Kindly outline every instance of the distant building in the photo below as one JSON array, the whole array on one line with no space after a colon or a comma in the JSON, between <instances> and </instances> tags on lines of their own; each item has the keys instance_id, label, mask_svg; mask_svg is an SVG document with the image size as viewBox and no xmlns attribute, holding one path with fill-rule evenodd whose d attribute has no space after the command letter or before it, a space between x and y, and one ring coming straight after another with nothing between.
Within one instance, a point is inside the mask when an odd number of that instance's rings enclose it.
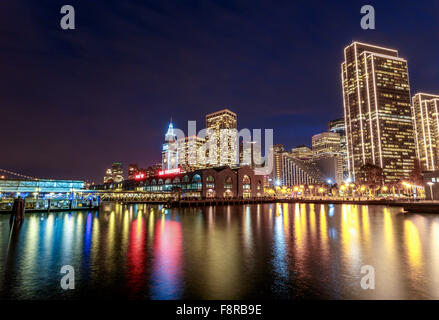
<instances>
[{"instance_id":1,"label":"distant building","mask_svg":"<svg viewBox=\"0 0 439 320\"><path fill-rule=\"evenodd\" d=\"M338 119L332 120L328 122L328 131L331 132L335 132L340 134L340 136L346 135L345 134L345 120L344 118L340 118Z\"/></svg>"},{"instance_id":2,"label":"distant building","mask_svg":"<svg viewBox=\"0 0 439 320\"><path fill-rule=\"evenodd\" d=\"M210 166L215 167L226 166L235 167L238 163L237 155L238 157L237 132L237 115L233 112L227 109L225 109L212 113L206 115L206 128L214 133L210 136L207 136L207 140L214 142L216 139L216 146L213 142L215 156L209 155L209 159L213 159L214 163L210 163Z\"/></svg>"},{"instance_id":3,"label":"distant building","mask_svg":"<svg viewBox=\"0 0 439 320\"><path fill-rule=\"evenodd\" d=\"M110 167L109 169L107 169L105 174L104 177L104 183L113 183L114 181L112 170Z\"/></svg>"},{"instance_id":4,"label":"distant building","mask_svg":"<svg viewBox=\"0 0 439 320\"><path fill-rule=\"evenodd\" d=\"M138 165L136 164L130 164L128 170L128 180L134 180L136 175L138 174L139 170Z\"/></svg>"},{"instance_id":5,"label":"distant building","mask_svg":"<svg viewBox=\"0 0 439 320\"><path fill-rule=\"evenodd\" d=\"M336 183L340 185L344 182L343 172L342 159L340 155L334 154L324 154L314 158L313 162L320 171L325 181L326 182L332 184Z\"/></svg>"},{"instance_id":6,"label":"distant building","mask_svg":"<svg viewBox=\"0 0 439 320\"><path fill-rule=\"evenodd\" d=\"M165 142L162 147L162 165L161 163L162 170L168 170L178 168L178 159L177 140L172 121L169 124L168 129L165 135Z\"/></svg>"},{"instance_id":7,"label":"distant building","mask_svg":"<svg viewBox=\"0 0 439 320\"><path fill-rule=\"evenodd\" d=\"M408 178L413 169L416 156L413 125L411 111L409 79L407 61L399 56L397 50L357 42L353 42L344 49L344 61L341 66L344 109L345 114L349 172L354 181L358 176L362 166L369 163L382 167L386 183L396 182Z\"/></svg>"},{"instance_id":8,"label":"distant building","mask_svg":"<svg viewBox=\"0 0 439 320\"><path fill-rule=\"evenodd\" d=\"M344 181L343 170L343 162L341 149L340 134L333 132L323 132L323 133L312 136L312 141L313 161L322 173L326 182L330 182L340 184Z\"/></svg>"},{"instance_id":9,"label":"distant building","mask_svg":"<svg viewBox=\"0 0 439 320\"><path fill-rule=\"evenodd\" d=\"M204 168L206 167L204 161L200 161L202 157L201 156L200 151L205 142L205 139L197 136L189 136L191 137L186 137L177 141L177 145L178 163L181 168L183 172L188 172Z\"/></svg>"},{"instance_id":10,"label":"distant building","mask_svg":"<svg viewBox=\"0 0 439 320\"><path fill-rule=\"evenodd\" d=\"M160 165L159 163L158 168L156 164L156 166L149 166L149 167L145 169L145 172L146 178L152 177L156 175L159 170L161 170L161 163Z\"/></svg>"},{"instance_id":11,"label":"distant building","mask_svg":"<svg viewBox=\"0 0 439 320\"><path fill-rule=\"evenodd\" d=\"M417 93L412 100L413 105L412 108L416 144L418 157L421 163L422 169L430 171L439 169L439 95L435 95L422 93Z\"/></svg>"},{"instance_id":12,"label":"distant building","mask_svg":"<svg viewBox=\"0 0 439 320\"><path fill-rule=\"evenodd\" d=\"M324 179L319 169L311 162L300 160L295 157L284 149L283 145L278 144L273 146L272 152L273 160L272 183L275 186L291 186L303 184L315 184L324 182Z\"/></svg>"},{"instance_id":13,"label":"distant building","mask_svg":"<svg viewBox=\"0 0 439 320\"><path fill-rule=\"evenodd\" d=\"M239 167L248 166L252 168L261 168L264 164L264 160L262 156L262 152L260 144L255 141L241 141L239 148Z\"/></svg>"},{"instance_id":14,"label":"distant building","mask_svg":"<svg viewBox=\"0 0 439 320\"><path fill-rule=\"evenodd\" d=\"M113 162L112 167L106 170L106 173L104 177L104 183L111 183L115 182L116 183L120 182L124 180L123 169L122 164L119 162Z\"/></svg>"},{"instance_id":15,"label":"distant building","mask_svg":"<svg viewBox=\"0 0 439 320\"><path fill-rule=\"evenodd\" d=\"M340 143L340 134L332 132L323 132L312 137L312 149L314 156L324 154L340 154L341 150Z\"/></svg>"},{"instance_id":16,"label":"distant building","mask_svg":"<svg viewBox=\"0 0 439 320\"><path fill-rule=\"evenodd\" d=\"M303 146L298 146L294 148L292 148L291 153L292 156L300 160L307 161L312 160L313 156L313 152L312 151L309 147L302 145Z\"/></svg>"},{"instance_id":17,"label":"distant building","mask_svg":"<svg viewBox=\"0 0 439 320\"><path fill-rule=\"evenodd\" d=\"M142 168L139 168L137 164L131 164L129 165L128 174L128 180L138 180L147 177L147 170Z\"/></svg>"},{"instance_id":18,"label":"distant building","mask_svg":"<svg viewBox=\"0 0 439 320\"><path fill-rule=\"evenodd\" d=\"M328 131L331 132L338 133L340 136L340 153L342 158L343 172L343 179L347 179L349 176L348 158L347 155L346 134L345 120L344 118L340 118L340 119L333 120L329 122L328 123Z\"/></svg>"}]
</instances>

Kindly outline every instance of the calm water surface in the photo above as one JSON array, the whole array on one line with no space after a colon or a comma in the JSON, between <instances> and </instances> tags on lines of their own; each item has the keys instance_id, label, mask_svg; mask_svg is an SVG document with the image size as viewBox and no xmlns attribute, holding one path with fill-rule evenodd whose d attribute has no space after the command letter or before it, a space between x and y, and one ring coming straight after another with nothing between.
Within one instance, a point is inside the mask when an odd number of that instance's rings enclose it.
<instances>
[{"instance_id":1,"label":"calm water surface","mask_svg":"<svg viewBox=\"0 0 439 320\"><path fill-rule=\"evenodd\" d=\"M176 299L243 299L247 298L284 299L439 299L439 215L408 215L402 213L402 209L374 206L291 204L273 204L174 209L165 209L159 206L107 204L98 212L75 212L28 214L21 228L11 233L8 215L0 215L0 299L79 299L83 298ZM75 267L76 289L65 291L60 288L60 269L64 264ZM363 290L360 285L362 265L372 265L375 269L375 290Z\"/></svg>"}]
</instances>

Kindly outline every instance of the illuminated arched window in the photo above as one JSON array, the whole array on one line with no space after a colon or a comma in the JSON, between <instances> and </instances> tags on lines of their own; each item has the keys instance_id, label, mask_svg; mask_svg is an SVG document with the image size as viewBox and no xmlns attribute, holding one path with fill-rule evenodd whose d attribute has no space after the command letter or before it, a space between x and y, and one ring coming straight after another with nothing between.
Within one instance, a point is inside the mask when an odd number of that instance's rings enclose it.
<instances>
[{"instance_id":1,"label":"illuminated arched window","mask_svg":"<svg viewBox=\"0 0 439 320\"><path fill-rule=\"evenodd\" d=\"M200 175L199 174L195 174L192 179L192 189L199 190L203 189L202 188L202 179Z\"/></svg>"},{"instance_id":2,"label":"illuminated arched window","mask_svg":"<svg viewBox=\"0 0 439 320\"><path fill-rule=\"evenodd\" d=\"M185 183L189 182L190 178L189 180L189 176L185 175L182 180L183 183Z\"/></svg>"},{"instance_id":3,"label":"illuminated arched window","mask_svg":"<svg viewBox=\"0 0 439 320\"><path fill-rule=\"evenodd\" d=\"M246 190L251 189L251 180L249 176L245 175L243 177L243 189Z\"/></svg>"},{"instance_id":4,"label":"illuminated arched window","mask_svg":"<svg viewBox=\"0 0 439 320\"><path fill-rule=\"evenodd\" d=\"M232 189L233 187L233 179L229 176L227 176L224 181L224 188L227 189Z\"/></svg>"},{"instance_id":5,"label":"illuminated arched window","mask_svg":"<svg viewBox=\"0 0 439 320\"><path fill-rule=\"evenodd\" d=\"M213 176L208 176L206 179L206 187L208 188L212 188L212 190L215 186L215 182L214 184L215 181Z\"/></svg>"},{"instance_id":6,"label":"illuminated arched window","mask_svg":"<svg viewBox=\"0 0 439 320\"><path fill-rule=\"evenodd\" d=\"M177 176L175 179L174 177L173 184L179 184L180 182L180 180Z\"/></svg>"}]
</instances>

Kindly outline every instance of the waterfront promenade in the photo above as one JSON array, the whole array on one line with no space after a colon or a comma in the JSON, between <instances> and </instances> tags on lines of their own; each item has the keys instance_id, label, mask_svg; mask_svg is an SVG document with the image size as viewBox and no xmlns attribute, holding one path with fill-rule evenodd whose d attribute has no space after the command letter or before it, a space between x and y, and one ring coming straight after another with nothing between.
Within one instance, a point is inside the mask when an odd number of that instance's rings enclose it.
<instances>
[{"instance_id":1,"label":"waterfront promenade","mask_svg":"<svg viewBox=\"0 0 439 320\"><path fill-rule=\"evenodd\" d=\"M287 198L283 199L271 198L258 198L254 199L205 199L172 201L167 203L173 207L189 207L210 206L227 205L265 203L304 203L327 204L339 204L362 205L376 205L398 207L403 207L405 211L410 212L435 213L439 213L439 201L411 200L404 200L400 199L396 200L380 199L348 198Z\"/></svg>"},{"instance_id":2,"label":"waterfront promenade","mask_svg":"<svg viewBox=\"0 0 439 320\"><path fill-rule=\"evenodd\" d=\"M261 197L248 199L238 198L217 198L195 199L183 199L177 200L169 199L144 199L126 198L104 202L111 202L127 204L141 204L164 205L167 207L200 207L211 206L234 205L252 204L273 203L303 203L326 204L368 205L375 205L397 207L403 207L406 212L419 213L439 213L439 201L416 200L408 199L379 199L361 198L321 197L303 198L299 197L287 198ZM46 204L39 207L31 206L27 205L26 212L30 213L33 212L81 210L98 210L99 207L94 201L72 206L72 202L67 202L61 206L53 206ZM3 213L7 214L11 213L9 207L3 208L8 210L0 210L0 214Z\"/></svg>"}]
</instances>

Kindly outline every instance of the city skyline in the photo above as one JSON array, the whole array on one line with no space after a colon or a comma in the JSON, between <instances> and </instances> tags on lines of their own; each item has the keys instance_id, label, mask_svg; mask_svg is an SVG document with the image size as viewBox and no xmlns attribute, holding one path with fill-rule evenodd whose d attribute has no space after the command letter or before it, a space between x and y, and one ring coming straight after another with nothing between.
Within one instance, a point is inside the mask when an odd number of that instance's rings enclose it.
<instances>
[{"instance_id":1,"label":"city skyline","mask_svg":"<svg viewBox=\"0 0 439 320\"><path fill-rule=\"evenodd\" d=\"M79 4L79 9L87 15L99 18L94 22L87 21L87 17L79 17L77 33L63 33L59 30L51 32L50 18L57 21L56 10L49 10L51 5L43 5L30 11L31 19L40 29L34 27L35 38L30 44L24 40L32 38L31 28L15 28L19 34L11 39L13 25L22 23L20 4L5 4L9 8L8 28L3 28L2 33L10 44L2 46L2 60L11 62L5 70L7 82L3 79L2 88L12 88L3 92L3 105L7 121L1 130L7 155L2 158L0 167L32 176L43 177L84 179L99 181L109 165L116 160L124 164L135 163L145 166L160 161L159 151L169 115L174 115L176 127L180 126L181 119L202 121L205 114L224 108L230 108L240 116L240 127L273 128L275 142L291 147L310 143L312 135L325 131L327 122L343 115L339 70L343 48L355 38L360 41L395 48L409 61L411 92L438 92L437 65L435 61L439 48L433 43L423 40L426 30L436 30L433 13L422 11L420 6L403 2L396 8L388 4L373 3L377 11L378 30L367 32L358 27L359 16L359 4L321 4L318 11L310 5L289 4L289 17L282 13L286 9L279 4L270 7L270 16L264 25L275 29L273 31L257 25L251 27L247 24L259 17L265 17L263 8L256 6L241 23L237 19L246 8L242 3L220 7L212 2L202 9L220 20L207 24L209 37L194 38L188 43L199 46L199 50L191 50L182 43L178 55L181 63L173 63L155 83L147 88L137 84L149 81L147 71L156 55L145 47L138 48L138 52L131 50L122 50L120 45L122 37L134 29L146 31L138 41L148 41L165 53L166 38L158 39L147 32L147 26L139 21L130 26L128 17L119 17L123 27L117 30L105 23L105 17L110 11L98 12L95 4ZM213 48L204 42L210 38L218 40L227 61L213 55L203 64L194 62L190 53L197 57L205 57ZM299 17L302 10L319 15L323 12L327 13L312 30L303 31L304 18ZM113 34L106 37L108 47L117 53L106 52L94 45L84 48L90 44L93 36L102 35L105 26ZM187 41L188 29L169 29L152 18L152 23L169 37L174 38L180 33ZM169 17L176 9L163 3L159 8L139 6L148 19L160 8ZM127 16L138 18L132 7L108 1L108 10L123 8ZM183 11L181 17L192 17L200 24L205 23L197 13L196 7ZM405 26L403 17L409 14L421 17L415 26ZM235 61L234 48L237 43L240 55L246 57L247 68ZM227 33L242 24L249 27L225 39L218 28ZM118 53L121 57L110 71L101 64L113 62ZM322 38L321 30L339 33L338 37ZM94 85L90 85L84 76L87 66L91 71ZM161 67L173 55L153 61ZM140 63L139 71L133 69L130 58ZM219 22L227 18L233 19L230 27ZM274 47L269 46L265 36L273 36ZM17 126L25 127L21 132L12 134ZM19 116L23 111L31 115L25 119ZM17 88L26 88L25 94L18 94ZM383 18L391 9L392 17L387 20ZM186 20L182 18L179 25L188 27ZM51 150L59 150L57 158L52 156ZM334 25L333 19L344 22L339 26ZM222 68L214 67L215 63L222 62ZM171 80L171 87L161 85ZM40 81L34 81L36 76L42 74ZM28 63L31 56L35 57L34 62ZM102 58L102 63L97 63L96 57ZM68 71L71 65L78 71ZM84 62L78 62L78 57L85 58ZM248 39L239 47L241 39ZM164 95L165 87L170 96ZM297 19L291 19L291 11Z\"/></svg>"},{"instance_id":2,"label":"city skyline","mask_svg":"<svg viewBox=\"0 0 439 320\"><path fill-rule=\"evenodd\" d=\"M124 307L124 301L165 318L274 318L302 307L311 315L319 301L439 300L439 42L439 0L302 1L196 0L79 0L69 3L42 1L1 1L0 6L0 147L0 301L15 308L22 302L43 305L46 314L50 302L83 304L100 311L100 302Z\"/></svg>"}]
</instances>

